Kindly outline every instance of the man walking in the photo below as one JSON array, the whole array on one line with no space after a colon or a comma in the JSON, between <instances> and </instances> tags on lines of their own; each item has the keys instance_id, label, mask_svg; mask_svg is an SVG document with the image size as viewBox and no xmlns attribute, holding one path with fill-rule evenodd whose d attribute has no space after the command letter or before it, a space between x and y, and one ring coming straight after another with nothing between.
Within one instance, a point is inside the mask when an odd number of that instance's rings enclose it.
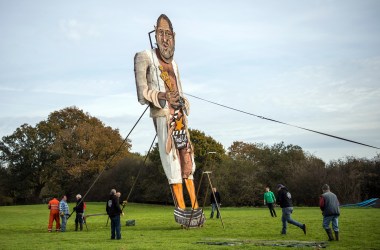
<instances>
[{"instance_id":1,"label":"man walking","mask_svg":"<svg viewBox=\"0 0 380 250\"><path fill-rule=\"evenodd\" d=\"M296 221L291 218L291 215L293 211L292 198L290 193L287 188L283 185L278 183L277 187L278 191L278 204L279 202L281 209L282 207L282 229L281 234L285 235L286 233L287 227L287 223L289 223L294 225L302 229L305 235L306 235L306 225Z\"/></svg>"},{"instance_id":2,"label":"man walking","mask_svg":"<svg viewBox=\"0 0 380 250\"><path fill-rule=\"evenodd\" d=\"M61 232L65 232L66 230L67 219L69 216L69 207L67 203L67 196L65 195L64 194L59 204L59 212L61 220Z\"/></svg>"},{"instance_id":3,"label":"man walking","mask_svg":"<svg viewBox=\"0 0 380 250\"><path fill-rule=\"evenodd\" d=\"M323 227L325 230L328 236L329 240L330 241L334 240L329 224L332 223L332 227L335 235L335 240L339 241L339 233L338 220L340 213L339 207L339 203L338 199L336 195L330 191L330 189L329 185L325 184L324 184L322 188L323 194L320 196L319 205L323 215Z\"/></svg>"}]
</instances>

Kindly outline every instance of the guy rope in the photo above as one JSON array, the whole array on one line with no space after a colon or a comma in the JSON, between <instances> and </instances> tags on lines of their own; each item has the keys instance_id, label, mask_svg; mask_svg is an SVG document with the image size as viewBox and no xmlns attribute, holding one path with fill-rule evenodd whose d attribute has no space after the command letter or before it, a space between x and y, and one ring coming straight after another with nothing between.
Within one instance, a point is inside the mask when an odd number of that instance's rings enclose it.
<instances>
[{"instance_id":1,"label":"guy rope","mask_svg":"<svg viewBox=\"0 0 380 250\"><path fill-rule=\"evenodd\" d=\"M123 201L122 208L121 210L123 211L125 207L129 200L131 194L134 189L135 185L136 184L141 172L142 168L139 168L139 170L134 182L127 197L125 201ZM149 155L156 139L157 135L158 134L156 134L151 144L147 154L146 155L143 164L144 168L146 166L146 162ZM107 221L106 226L108 225L109 217L108 217ZM105 215L107 215L106 213Z\"/></svg>"},{"instance_id":2,"label":"guy rope","mask_svg":"<svg viewBox=\"0 0 380 250\"><path fill-rule=\"evenodd\" d=\"M192 97L218 106L238 112L248 115L256 117L261 119L266 120L277 123L293 127L311 132L326 136L345 141L349 142L368 147L376 149L380 149L380 147L378 147L359 142L341 137L322 132L302 127L283 122L270 118L258 115L245 111L225 105L215 102L199 97L190 94L182 93L184 94Z\"/></svg>"},{"instance_id":3,"label":"guy rope","mask_svg":"<svg viewBox=\"0 0 380 250\"><path fill-rule=\"evenodd\" d=\"M119 152L124 144L127 142L128 138L136 126L140 121L143 116L149 107L148 104L147 106L134 125L119 147L108 160L105 165L101 172L100 172L91 185L83 197L77 205L77 206L85 200L85 198L93 187L100 177L110 164L114 158ZM72 217L71 216L75 211L75 209L69 216L68 218Z\"/></svg>"}]
</instances>

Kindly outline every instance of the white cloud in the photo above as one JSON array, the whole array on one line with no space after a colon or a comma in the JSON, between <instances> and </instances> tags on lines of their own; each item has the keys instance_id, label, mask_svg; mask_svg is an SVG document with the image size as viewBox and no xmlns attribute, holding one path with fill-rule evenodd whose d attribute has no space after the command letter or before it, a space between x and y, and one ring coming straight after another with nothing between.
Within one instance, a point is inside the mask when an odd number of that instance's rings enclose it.
<instances>
[{"instance_id":1,"label":"white cloud","mask_svg":"<svg viewBox=\"0 0 380 250\"><path fill-rule=\"evenodd\" d=\"M171 18L177 35L175 57L179 66L184 92L252 113L313 129L379 145L380 101L380 51L377 45L380 40L378 11L380 6L376 1L335 1L311 2L289 1L285 3L270 1L256 1L184 2L180 4L172 2L166 5L164 12ZM46 117L50 112L74 105L116 127L125 135L145 108L137 102L133 71L133 54L149 47L147 34L152 28L158 16L162 11L162 3L151 1L147 3L116 1L112 6L101 1L74 3L54 2L42 4L25 2L23 6L13 3L6 4L1 16L0 29L3 35L0 41L0 51L3 56L0 62L0 120L13 119L17 123L6 123L10 126L29 120L24 117ZM312 152L323 152L325 159L336 158L344 151L353 152L354 147L336 140L238 113L189 97L191 103L190 126L204 131L228 147L233 140L242 140L271 144L283 140L287 143L297 144ZM154 135L154 128L147 114L132 136L134 150L141 152L147 150ZM362 155L371 155L374 151L356 150ZM0 126L0 135L7 131L4 126Z\"/></svg>"},{"instance_id":2,"label":"white cloud","mask_svg":"<svg viewBox=\"0 0 380 250\"><path fill-rule=\"evenodd\" d=\"M61 31L69 40L78 41L88 37L91 38L99 37L101 34L97 27L93 25L89 24L79 21L76 19L65 19L59 21L59 26Z\"/></svg>"},{"instance_id":3,"label":"white cloud","mask_svg":"<svg viewBox=\"0 0 380 250\"><path fill-rule=\"evenodd\" d=\"M0 89L1 91L12 92L18 92L23 91L23 89L19 87L2 86L1 86L0 85Z\"/></svg>"}]
</instances>

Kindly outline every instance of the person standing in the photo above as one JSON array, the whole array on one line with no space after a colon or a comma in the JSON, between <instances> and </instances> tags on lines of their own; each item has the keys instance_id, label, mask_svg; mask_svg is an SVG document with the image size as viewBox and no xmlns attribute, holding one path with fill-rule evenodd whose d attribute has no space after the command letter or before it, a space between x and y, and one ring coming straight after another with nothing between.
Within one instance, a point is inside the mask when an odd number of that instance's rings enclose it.
<instances>
[{"instance_id":1,"label":"person standing","mask_svg":"<svg viewBox=\"0 0 380 250\"><path fill-rule=\"evenodd\" d=\"M84 203L82 200L82 196L79 194L77 194L76 197L77 200L76 207L74 207L74 211L76 212L75 225L75 231L78 231L78 224L81 232L83 229L83 219L84 207Z\"/></svg>"},{"instance_id":2,"label":"person standing","mask_svg":"<svg viewBox=\"0 0 380 250\"><path fill-rule=\"evenodd\" d=\"M210 199L210 204L211 202L212 209L211 213L210 218L213 218L214 214L214 211L217 210L217 214L216 218L219 218L220 216L220 210L219 212L221 201L220 195L219 193L215 187L213 187Z\"/></svg>"},{"instance_id":3,"label":"person standing","mask_svg":"<svg viewBox=\"0 0 380 250\"><path fill-rule=\"evenodd\" d=\"M282 209L282 229L281 234L286 234L287 228L287 223L293 224L294 225L302 229L305 235L306 235L306 225L296 221L291 218L291 215L293 211L292 198L290 193L287 188L283 185L278 183L277 187L278 193L278 202L280 206Z\"/></svg>"},{"instance_id":4,"label":"person standing","mask_svg":"<svg viewBox=\"0 0 380 250\"><path fill-rule=\"evenodd\" d=\"M122 211L123 210L127 203L126 199L125 201L120 201L121 193L122 192L116 192L116 195L119 201L119 203L122 207ZM124 217L124 212L122 214Z\"/></svg>"},{"instance_id":5,"label":"person standing","mask_svg":"<svg viewBox=\"0 0 380 250\"><path fill-rule=\"evenodd\" d=\"M50 209L49 221L48 228L48 232L52 232L53 222L54 220L56 225L56 230L57 232L60 231L60 227L59 208L59 202L56 197L58 196L54 196L52 200L49 201L48 205L48 209Z\"/></svg>"},{"instance_id":6,"label":"person standing","mask_svg":"<svg viewBox=\"0 0 380 250\"><path fill-rule=\"evenodd\" d=\"M320 197L319 202L320 209L322 210L323 220L323 227L325 230L328 236L329 240L330 241L334 240L330 226L329 227L331 221L332 226L335 236L335 240L339 241L339 234L338 219L340 214L339 203L338 199L336 195L330 191L330 188L328 184L324 184L322 188L323 193Z\"/></svg>"},{"instance_id":7,"label":"person standing","mask_svg":"<svg viewBox=\"0 0 380 250\"><path fill-rule=\"evenodd\" d=\"M123 202L120 202L121 192L116 192L116 196L119 201L119 204L122 205L123 205Z\"/></svg>"},{"instance_id":8,"label":"person standing","mask_svg":"<svg viewBox=\"0 0 380 250\"><path fill-rule=\"evenodd\" d=\"M274 205L276 201L275 197L272 191L270 191L269 187L267 187L265 188L264 199L264 205L267 205L269 209L270 213L272 217L277 217L276 213L274 209Z\"/></svg>"},{"instance_id":9,"label":"person standing","mask_svg":"<svg viewBox=\"0 0 380 250\"><path fill-rule=\"evenodd\" d=\"M61 232L65 232L66 230L67 218L68 220L69 214L69 207L67 203L67 196L65 195L64 194L59 204L59 212L61 220Z\"/></svg>"},{"instance_id":10,"label":"person standing","mask_svg":"<svg viewBox=\"0 0 380 250\"><path fill-rule=\"evenodd\" d=\"M106 211L111 221L111 240L115 239L120 240L121 238L121 229L120 218L120 214L122 214L122 211L120 207L119 199L116 194L116 190L112 189L110 193L110 195L106 205Z\"/></svg>"}]
</instances>

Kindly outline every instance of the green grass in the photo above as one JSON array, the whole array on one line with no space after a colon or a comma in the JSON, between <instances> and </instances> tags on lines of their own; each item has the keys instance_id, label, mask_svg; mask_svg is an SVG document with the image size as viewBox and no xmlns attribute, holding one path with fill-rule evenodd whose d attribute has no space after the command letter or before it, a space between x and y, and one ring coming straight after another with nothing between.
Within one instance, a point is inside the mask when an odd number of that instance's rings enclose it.
<instances>
[{"instance_id":1,"label":"green grass","mask_svg":"<svg viewBox=\"0 0 380 250\"><path fill-rule=\"evenodd\" d=\"M126 214L122 219L122 241L110 241L110 226L106 227L107 216L94 216L87 219L88 232L85 227L83 232L74 232L74 216L69 219L66 233L47 232L47 228L49 212L46 205L36 205L0 207L0 249L157 249L264 249L287 249L283 247L273 246L274 241L285 242L290 241L303 242L326 242L327 237L321 226L322 218L319 208L295 208L293 218L308 225L308 231L306 237L300 229L290 225L286 236L280 235L281 225L281 209L275 208L279 217L273 219L266 208L222 208L222 213L225 229L223 229L220 219L207 219L204 227L190 230L182 229L175 222L173 216L173 207L167 206L136 204L128 204L125 210ZM380 209L368 208L342 208L339 222L341 242L327 242L327 249L380 249ZM92 203L88 202L86 214L104 213L106 203ZM125 221L131 219L136 220L136 226L125 227ZM223 243L224 242L232 245L210 245L204 243ZM208 206L205 211L206 219L211 212ZM310 247L300 249L316 249ZM69 204L71 209L74 204Z\"/></svg>"}]
</instances>

